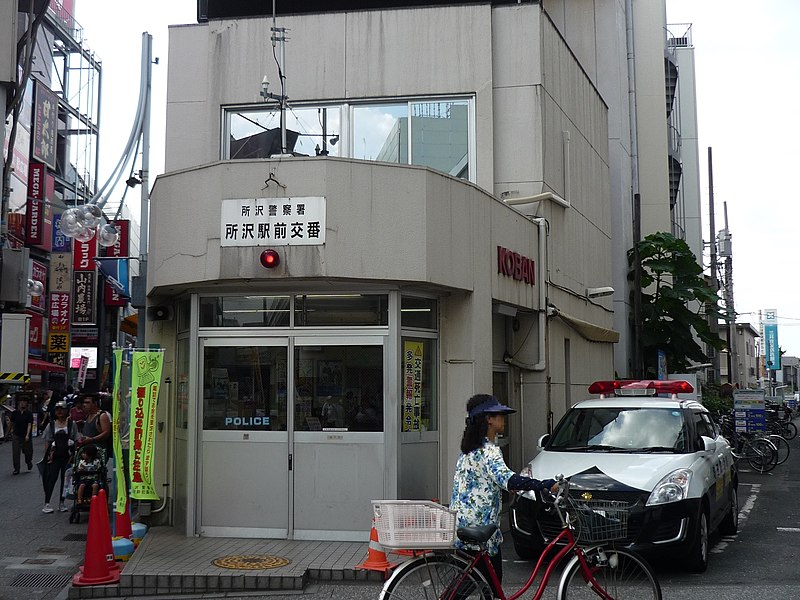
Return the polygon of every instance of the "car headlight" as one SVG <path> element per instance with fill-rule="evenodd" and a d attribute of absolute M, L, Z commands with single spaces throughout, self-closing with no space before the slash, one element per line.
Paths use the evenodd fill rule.
<path fill-rule="evenodd" d="M 657 505 L 680 501 L 687 497 L 692 476 L 692 471 L 689 469 L 678 469 L 665 476 L 655 487 L 648 498 L 646 505 L 648 506 Z"/>

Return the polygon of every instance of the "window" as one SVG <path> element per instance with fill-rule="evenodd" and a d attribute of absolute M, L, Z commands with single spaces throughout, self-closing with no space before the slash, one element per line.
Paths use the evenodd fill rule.
<path fill-rule="evenodd" d="M 233 109 L 227 112 L 227 142 L 224 157 L 228 159 L 240 159 L 267 158 L 273 155 L 282 153 L 281 142 L 280 111 L 274 108 L 264 108 L 256 109 Z M 338 156 L 341 126 L 340 119 L 341 111 L 339 107 L 311 107 L 290 109 L 286 112 L 287 152 L 310 156 L 319 155 L 324 149 L 330 156 Z"/>
<path fill-rule="evenodd" d="M 407 296 L 403 296 L 401 300 L 401 325 L 405 328 L 426 329 L 437 330 L 437 301 L 433 299 L 419 298 Z"/>
<path fill-rule="evenodd" d="M 208 297 L 200 299 L 200 327 L 284 327 L 289 326 L 290 312 L 290 296 L 227 296 L 225 297 Z"/>
<path fill-rule="evenodd" d="M 382 295 L 343 294 L 339 295 L 295 295 L 295 326 L 301 327 L 308 326 L 383 326 L 388 325 L 388 296 Z"/>
<path fill-rule="evenodd" d="M 309 156 L 324 154 L 393 163 L 427 166 L 459 178 L 474 179 L 474 172 L 470 168 L 470 143 L 474 138 L 470 116 L 472 101 L 467 98 L 438 98 L 412 101 L 405 100 L 320 106 L 295 106 L 286 112 L 287 151 Z M 225 144 L 222 155 L 224 160 L 263 158 L 281 153 L 280 112 L 273 106 L 225 108 Z M 346 123 L 351 126 L 343 130 Z"/>

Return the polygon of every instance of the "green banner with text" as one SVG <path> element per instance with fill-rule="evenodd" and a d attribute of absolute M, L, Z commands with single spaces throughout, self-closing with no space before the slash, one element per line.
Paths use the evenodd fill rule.
<path fill-rule="evenodd" d="M 153 485 L 155 442 L 156 411 L 163 365 L 163 351 L 134 351 L 132 357 L 130 421 L 130 453 L 129 457 L 130 495 L 131 499 L 148 500 L 159 500 Z"/>

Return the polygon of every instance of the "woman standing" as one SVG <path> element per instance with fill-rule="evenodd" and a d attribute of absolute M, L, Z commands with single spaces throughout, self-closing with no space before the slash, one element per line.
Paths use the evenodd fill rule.
<path fill-rule="evenodd" d="M 555 488 L 555 480 L 537 480 L 515 474 L 505 463 L 500 449 L 495 443 L 496 436 L 505 432 L 506 416 L 516 411 L 500 403 L 494 396 L 479 394 L 469 399 L 466 409 L 468 414 L 461 444 L 461 454 L 456 465 L 450 507 L 457 511 L 457 527 L 463 527 L 493 524 L 498 528 L 486 544 L 492 564 L 500 582 L 502 583 L 502 561 L 500 547 L 503 538 L 500 528 L 501 490 L 513 491 L 551 489 Z M 459 540 L 455 544 L 468 552 L 475 552 L 477 548 L 470 548 Z M 480 568 L 487 581 L 491 581 L 482 564 Z"/>
<path fill-rule="evenodd" d="M 45 502 L 42 512 L 47 513 L 55 512 L 50 503 L 56 481 L 60 480 L 60 496 L 59 512 L 66 512 L 64 483 L 66 470 L 70 466 L 74 447 L 78 437 L 78 429 L 68 415 L 67 402 L 59 401 L 55 406 L 53 418 L 43 432 L 45 469 L 43 475 Z"/>

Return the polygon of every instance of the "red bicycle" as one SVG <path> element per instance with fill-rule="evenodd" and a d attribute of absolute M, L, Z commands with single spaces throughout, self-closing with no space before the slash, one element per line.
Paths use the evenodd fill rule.
<path fill-rule="evenodd" d="M 458 529 L 457 535 L 464 543 L 481 548 L 474 556 L 453 548 L 429 550 L 399 566 L 386 582 L 379 600 L 491 600 L 497 596 L 502 600 L 517 600 L 531 588 L 542 570 L 543 574 L 532 600 L 540 600 L 557 566 L 566 560 L 558 585 L 558 599 L 569 600 L 599 597 L 608 600 L 661 600 L 660 586 L 650 566 L 636 553 L 628 549 L 615 547 L 612 541 L 626 537 L 629 506 L 624 502 L 592 500 L 588 493 L 576 498 L 569 495 L 569 481 L 560 475 L 556 479 L 560 489 L 553 499 L 553 507 L 562 522 L 562 530 L 547 545 L 526 583 L 516 592 L 506 596 L 501 587 L 484 545 L 497 528 L 493 525 Z M 386 547 L 411 549 L 416 544 L 429 548 L 445 544 L 444 532 L 455 529 L 455 513 L 442 506 L 427 502 L 405 501 L 405 509 L 392 511 L 391 503 L 398 507 L 403 501 L 375 501 L 376 528 L 380 543 Z M 489 575 L 492 586 L 477 568 L 482 564 Z M 420 519 L 418 509 L 423 506 L 424 516 Z M 425 531 L 436 531 L 433 539 Z M 452 527 L 447 517 L 452 517 Z"/>

